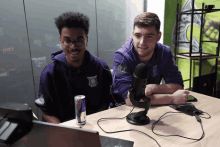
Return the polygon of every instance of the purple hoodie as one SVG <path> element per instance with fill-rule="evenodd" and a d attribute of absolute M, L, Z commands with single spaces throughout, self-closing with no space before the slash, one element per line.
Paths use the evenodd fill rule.
<path fill-rule="evenodd" d="M 127 98 L 127 94 L 129 90 L 132 83 L 133 74 L 137 65 L 140 63 L 137 52 L 136 51 L 133 46 L 133 39 L 132 37 L 128 39 L 127 39 L 125 44 L 119 49 L 115 52 L 114 56 L 113 73 L 113 94 L 117 97 L 119 101 L 124 100 Z M 160 83 L 163 77 L 166 83 L 166 84 L 171 83 L 179 84 L 183 87 L 183 83 L 182 76 L 177 66 L 174 61 L 173 54 L 169 47 L 159 43 L 157 43 L 152 58 L 148 61 L 147 66 L 148 69 L 149 67 L 148 74 L 147 72 L 148 76 L 147 84 L 160 84 Z"/>
<path fill-rule="evenodd" d="M 100 108 L 104 106 L 107 109 L 110 103 L 111 96 L 110 95 L 110 86 L 112 82 L 112 77 L 108 66 L 105 61 L 94 56 L 90 52 L 86 50 L 85 53 L 85 59 L 82 64 L 79 68 L 75 68 L 67 63 L 65 55 L 62 50 L 51 55 L 52 59 L 54 62 L 45 67 L 41 74 L 40 78 L 39 93 L 38 97 L 35 102 L 35 103 L 45 114 L 59 118 L 61 122 L 67 121 L 75 118 L 75 108 L 74 97 L 77 95 L 85 95 L 86 99 L 86 114 L 88 115 L 99 111 Z"/>

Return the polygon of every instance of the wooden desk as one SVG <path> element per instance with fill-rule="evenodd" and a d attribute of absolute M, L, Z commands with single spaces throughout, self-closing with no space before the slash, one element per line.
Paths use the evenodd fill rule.
<path fill-rule="evenodd" d="M 130 129 L 134 129 L 142 131 L 146 133 L 152 137 L 157 140 L 161 147 L 210 147 L 215 147 L 220 146 L 220 101 L 219 99 L 204 95 L 193 92 L 190 91 L 190 94 L 197 98 L 199 102 L 192 102 L 197 108 L 211 115 L 211 119 L 207 119 L 201 118 L 204 131 L 205 131 L 205 137 L 197 143 L 192 140 L 186 139 L 175 136 L 168 137 L 164 137 L 158 136 L 153 133 L 151 129 L 153 123 L 161 116 L 168 111 L 177 112 L 168 106 L 158 106 L 150 108 L 147 115 L 151 120 L 150 124 L 142 126 L 138 126 L 132 125 L 127 122 L 125 118 L 120 120 L 104 120 L 100 122 L 100 126 L 106 131 L 116 131 Z M 133 131 L 108 134 L 102 131 L 97 124 L 97 120 L 101 118 L 118 117 L 125 117 L 129 113 L 132 108 L 124 105 L 87 116 L 86 120 L 87 124 L 82 128 L 99 131 L 100 135 L 134 141 L 134 147 L 158 147 L 155 141 L 143 134 Z M 167 135 L 172 135 L 176 134 L 187 137 L 198 139 L 201 137 L 202 133 L 201 125 L 197 121 L 195 117 L 190 116 L 183 114 L 170 114 L 165 115 L 167 116 L 158 123 L 154 130 L 157 133 Z M 79 127 L 75 124 L 75 120 L 71 120 L 60 124 L 63 125 L 73 127 Z M 133 112 L 136 112 L 144 109 L 140 108 L 135 108 Z M 208 117 L 206 114 L 204 117 Z"/>

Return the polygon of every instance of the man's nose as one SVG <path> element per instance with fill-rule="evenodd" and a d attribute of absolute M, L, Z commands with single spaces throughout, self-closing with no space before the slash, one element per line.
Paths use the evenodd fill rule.
<path fill-rule="evenodd" d="M 147 38 L 146 37 L 142 37 L 140 41 L 140 44 L 143 45 L 147 45 Z"/>
<path fill-rule="evenodd" d="M 74 49 L 75 48 L 77 47 L 75 41 L 74 43 L 72 42 L 70 46 L 70 48 Z"/>

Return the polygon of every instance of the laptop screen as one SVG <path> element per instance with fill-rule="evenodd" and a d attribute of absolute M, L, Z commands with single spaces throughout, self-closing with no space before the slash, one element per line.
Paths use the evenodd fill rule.
<path fill-rule="evenodd" d="M 126 140 L 115 138 L 103 136 L 100 136 L 98 132 L 79 128 L 69 127 L 38 121 L 33 120 L 33 127 L 31 131 L 20 139 L 11 145 L 9 146 L 12 147 L 71 147 L 94 147 L 111 147 L 109 146 L 118 147 L 116 146 L 125 147 L 133 147 L 134 143 L 133 141 Z"/>
<path fill-rule="evenodd" d="M 26 135 L 12 145 L 10 146 L 15 147 L 70 147 L 68 146 L 75 147 L 89 147 L 93 146 L 97 147 L 101 147 L 99 136 L 99 133 L 96 131 L 92 131 L 84 129 L 67 127 L 55 124 L 37 121 L 33 121 L 33 127 L 31 131 Z"/>

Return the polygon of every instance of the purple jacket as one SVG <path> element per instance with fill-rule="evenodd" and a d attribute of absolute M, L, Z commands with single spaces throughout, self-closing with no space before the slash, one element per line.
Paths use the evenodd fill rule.
<path fill-rule="evenodd" d="M 127 97 L 127 94 L 129 90 L 132 83 L 133 72 L 134 72 L 136 67 L 140 62 L 138 55 L 136 51 L 133 46 L 133 38 L 129 38 L 126 42 L 120 49 L 116 51 L 114 55 L 113 74 L 113 93 L 114 95 L 124 99 L 124 101 Z M 157 43 L 154 53 L 152 57 L 148 62 L 147 64 L 147 68 L 149 68 L 148 73 L 148 79 L 147 84 L 160 84 L 160 83 L 163 77 L 166 83 L 166 84 L 171 83 L 179 84 L 183 87 L 183 83 L 182 76 L 177 66 L 174 61 L 173 54 L 169 47 L 159 43 Z"/>
<path fill-rule="evenodd" d="M 112 81 L 112 77 L 108 66 L 105 61 L 94 56 L 90 52 L 86 50 L 85 55 L 85 59 L 82 64 L 79 68 L 75 68 L 71 66 L 66 62 L 66 58 L 64 52 L 61 50 L 51 55 L 52 59 L 54 62 L 45 67 L 41 74 L 40 78 L 39 93 L 38 97 L 35 103 L 45 114 L 59 118 L 61 122 L 67 121 L 75 118 L 75 106 L 74 97 L 77 95 L 85 95 L 86 103 L 86 113 L 87 115 L 98 112 L 99 109 L 104 106 L 107 109 L 110 103 L 111 96 L 110 95 L 110 88 Z"/>

